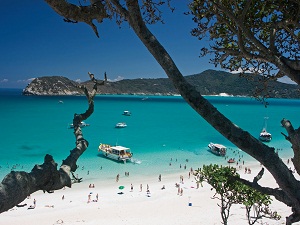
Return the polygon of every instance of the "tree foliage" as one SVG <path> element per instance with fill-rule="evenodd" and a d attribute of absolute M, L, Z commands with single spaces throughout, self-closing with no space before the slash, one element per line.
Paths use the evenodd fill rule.
<path fill-rule="evenodd" d="M 271 198 L 267 195 L 260 192 L 244 184 L 239 181 L 239 175 L 234 167 L 224 167 L 214 164 L 215 165 L 205 165 L 201 168 L 195 171 L 195 177 L 196 181 L 202 184 L 202 182 L 206 182 L 211 185 L 215 192 L 214 196 L 212 197 L 220 200 L 221 204 L 219 204 L 223 224 L 228 224 L 228 219 L 230 215 L 230 209 L 233 204 L 243 204 L 246 209 L 246 213 L 249 225 L 251 225 L 257 222 L 257 220 L 264 216 L 268 215 L 270 218 L 277 219 L 278 216 L 274 217 L 272 212 L 270 210 L 266 210 L 271 203 Z M 255 213 L 255 215 L 253 218 L 250 214 L 252 209 Z"/>
<path fill-rule="evenodd" d="M 212 44 L 210 48 L 203 47 L 201 51 L 202 55 L 214 54 L 213 63 L 231 71 L 235 71 L 250 72 L 263 75 L 262 79 L 265 81 L 275 77 L 278 78 L 287 75 L 294 81 L 299 84 L 300 80 L 300 65 L 299 61 L 300 47 L 300 5 L 298 0 L 265 0 L 261 1 L 247 0 L 194 0 L 190 5 L 191 11 L 194 16 L 193 20 L 198 26 L 192 30 L 192 35 L 202 39 L 209 36 Z"/>
<path fill-rule="evenodd" d="M 158 7 L 157 3 L 162 1 L 146 0 L 140 3 L 138 0 L 126 0 L 122 1 L 116 0 L 95 0 L 88 2 L 86 6 L 72 4 L 64 0 L 45 0 L 58 14 L 68 19 L 86 23 L 92 26 L 96 34 L 95 25 L 90 23 L 93 21 L 103 22 L 104 19 L 112 19 L 114 15 L 118 23 L 118 18 L 121 18 L 130 25 L 132 29 L 163 69 L 175 87 L 190 106 L 221 134 L 239 148 L 257 160 L 265 166 L 273 176 L 277 183 L 281 189 L 260 186 L 256 180 L 252 181 L 243 181 L 244 183 L 257 189 L 267 194 L 272 195 L 278 200 L 291 207 L 293 212 L 287 219 L 287 224 L 291 224 L 300 220 L 300 197 L 298 191 L 300 188 L 300 184 L 287 167 L 278 156 L 275 152 L 273 148 L 263 144 L 254 137 L 233 123 L 220 112 L 196 90 L 196 88 L 187 82 L 168 53 L 147 27 L 147 16 L 150 16 L 151 9 Z M 300 174 L 300 129 L 294 129 L 289 120 L 283 119 L 281 122 L 288 134 L 284 136 L 292 145 L 294 153 L 293 163 L 297 172 Z M 292 70 L 284 70 L 285 74 L 298 83 L 299 80 L 296 69 Z M 155 15 L 159 17 L 159 10 L 154 10 Z M 215 15 L 212 13 L 205 16 L 209 18 Z M 281 70 L 283 68 L 280 64 L 277 69 Z M 200 1 L 206 4 L 211 1 Z M 294 64 L 298 64 L 296 58 Z M 145 3 L 149 3 L 145 8 Z M 264 61 L 268 61 L 267 57 Z M 255 1 L 249 1 L 250 3 Z M 89 13 L 86 13 L 87 9 Z"/>
<path fill-rule="evenodd" d="M 87 0 L 76 5 L 64 0 L 44 0 L 48 5 L 68 22 L 83 22 L 91 26 L 95 33 L 99 37 L 98 30 L 94 22 L 102 23 L 106 19 L 115 19 L 117 23 L 124 22 L 128 23 L 137 36 L 160 65 L 186 102 L 214 128 L 221 134 L 239 148 L 261 163 L 273 176 L 280 188 L 264 187 L 258 184 L 259 179 L 256 177 L 252 182 L 238 178 L 241 182 L 266 194 L 271 195 L 288 206 L 292 207 L 292 213 L 286 220 L 287 225 L 300 221 L 300 183 L 278 156 L 272 147 L 263 144 L 249 133 L 233 123 L 220 112 L 206 99 L 198 92 L 194 86 L 187 82 L 169 54 L 147 27 L 147 23 L 162 21 L 160 11 L 163 1 L 147 0 L 140 1 L 136 0 Z M 265 47 L 263 42 L 257 41 L 259 36 L 267 38 L 266 31 L 254 35 L 251 31 L 251 21 L 245 20 L 247 14 L 256 8 L 263 13 L 269 10 L 256 0 L 225 0 L 219 0 L 211 1 L 197 0 L 193 12 L 196 13 L 197 6 L 211 9 L 199 17 L 214 23 L 220 15 L 230 21 L 227 25 L 235 27 L 235 14 L 222 14 L 223 3 L 227 7 L 231 4 L 232 9 L 243 9 L 239 15 L 241 21 L 248 22 L 248 26 L 240 26 L 235 30 L 239 36 L 246 37 L 237 43 L 243 42 L 248 43 L 245 47 L 238 45 L 242 52 L 254 48 L 253 52 L 246 52 L 255 58 L 261 57 L 257 64 L 252 65 L 258 67 L 256 70 L 273 68 L 278 70 L 278 76 L 285 74 L 300 85 L 298 54 L 299 12 L 299 0 L 277 0 L 271 1 L 265 0 L 260 2 L 267 2 L 276 7 L 281 2 L 285 9 L 293 6 L 296 17 L 288 17 L 291 21 L 283 24 L 292 31 L 290 37 L 296 40 L 292 46 L 296 51 L 285 44 L 281 47 L 288 48 L 286 52 L 280 52 L 274 41 L 278 37 L 270 33 L 270 46 Z M 293 163 L 298 174 L 300 174 L 300 129 L 294 129 L 291 122 L 284 118 L 281 123 L 286 130 L 285 139 L 291 143 L 294 152 Z M 256 19 L 257 30 L 262 30 L 265 18 L 259 15 L 254 14 Z M 232 64 L 246 62 L 250 58 L 246 55 L 240 55 L 242 59 L 234 58 Z M 224 32 L 223 26 L 213 26 L 210 30 L 215 29 L 216 33 Z M 225 45 L 232 46 L 233 51 L 237 48 L 234 43 L 234 39 L 229 39 Z M 215 39 L 211 31 L 211 40 L 223 40 Z M 1 198 L 2 205 L 7 204 L 7 199 L 3 202 Z M 213 11 L 216 7 L 220 11 Z M 154 19 L 147 20 L 147 16 Z M 287 54 L 290 50 L 291 54 Z M 281 55 L 277 53 L 285 53 Z"/>

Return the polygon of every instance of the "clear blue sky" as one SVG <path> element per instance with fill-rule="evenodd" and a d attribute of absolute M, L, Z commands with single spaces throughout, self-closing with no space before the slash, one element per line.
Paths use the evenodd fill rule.
<path fill-rule="evenodd" d="M 56 75 L 65 76 L 70 79 L 84 81 L 88 79 L 87 72 L 93 72 L 97 77 L 102 78 L 105 70 L 110 80 L 122 79 L 167 77 L 159 65 L 125 22 L 120 29 L 113 21 L 106 20 L 101 24 L 97 24 L 100 37 L 98 39 L 89 26 L 83 23 L 73 24 L 67 23 L 42 0 L 16 0 L 14 1 L 2 1 L 0 11 L 0 35 L 1 39 L 0 46 L 1 51 L 0 58 L 0 88 L 24 88 L 29 83 L 30 79 L 42 76 L 51 76 Z M 199 58 L 201 43 L 189 33 L 194 24 L 189 16 L 182 15 L 186 10 L 187 1 L 179 0 L 174 0 L 173 6 L 177 7 L 175 13 L 165 12 L 165 24 L 150 25 L 150 29 L 167 50 L 179 68 L 183 75 L 189 75 L 216 68 L 207 59 Z"/>

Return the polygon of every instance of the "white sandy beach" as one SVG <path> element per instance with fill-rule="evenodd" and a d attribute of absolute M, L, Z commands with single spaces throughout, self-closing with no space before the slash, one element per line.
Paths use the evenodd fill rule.
<path fill-rule="evenodd" d="M 148 225 L 159 224 L 163 225 L 202 224 L 212 225 L 221 223 L 220 208 L 217 206 L 218 200 L 211 199 L 214 192 L 208 184 L 204 182 L 204 186 L 197 189 L 196 184 L 193 177 L 188 178 L 188 168 L 184 173 L 165 176 L 162 173 L 162 181 L 158 182 L 158 174 L 156 177 L 134 178 L 134 176 L 126 176 L 120 173 L 120 179 L 117 183 L 115 178 L 104 181 L 100 178 L 92 181 L 96 188 L 89 188 L 90 181 L 86 180 L 79 184 L 75 184 L 72 188 L 56 191 L 52 194 L 44 193 L 40 191 L 31 195 L 30 199 L 26 199 L 22 204 L 28 204 L 24 207 L 16 207 L 0 215 L 1 224 L 17 224 L 28 225 L 37 224 L 41 225 L 64 224 L 83 224 L 90 225 L 103 224 L 126 225 Z M 263 218 L 264 224 L 285 224 L 285 217 L 290 214 L 290 209 L 278 201 L 274 200 L 269 208 L 276 211 L 283 217 L 278 221 Z M 245 208 L 241 205 L 234 205 L 231 210 L 231 215 L 229 219 L 229 224 L 248 224 L 245 214 Z M 259 164 L 255 163 L 250 166 L 252 174 L 244 174 L 244 168 L 240 172 L 242 177 L 252 180 L 261 168 Z M 266 172 L 260 184 L 275 187 L 275 182 L 270 174 Z M 180 184 L 183 189 L 183 195 L 178 195 L 178 190 L 174 185 L 180 181 L 180 175 L 184 176 L 184 184 Z M 36 198 L 36 209 L 27 209 L 32 204 Z M 123 194 L 119 194 L 119 185 L 124 185 Z M 149 198 L 146 191 L 148 185 L 151 193 Z M 92 201 L 96 199 L 96 193 L 99 197 L 98 202 Z M 88 195 L 90 194 L 91 202 L 88 203 Z M 140 184 L 144 186 L 140 192 Z M 133 183 L 133 192 L 130 187 Z M 164 184 L 166 189 L 161 189 Z"/>

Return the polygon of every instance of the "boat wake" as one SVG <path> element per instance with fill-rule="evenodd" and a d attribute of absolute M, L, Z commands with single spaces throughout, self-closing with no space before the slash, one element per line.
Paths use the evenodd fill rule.
<path fill-rule="evenodd" d="M 131 157 L 131 162 L 135 164 L 141 164 L 142 163 L 141 160 L 136 159 L 132 158 Z"/>

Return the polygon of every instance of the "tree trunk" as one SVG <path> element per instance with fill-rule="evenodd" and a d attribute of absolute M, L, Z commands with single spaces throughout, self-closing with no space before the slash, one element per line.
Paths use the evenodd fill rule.
<path fill-rule="evenodd" d="M 285 196 L 282 200 L 286 199 L 284 203 L 292 207 L 296 216 L 300 215 L 300 196 L 298 191 L 300 187 L 299 181 L 295 179 L 293 175 L 275 152 L 275 149 L 263 144 L 251 135 L 234 124 L 205 99 L 193 86 L 186 81 L 167 52 L 152 33 L 148 29 L 143 21 L 138 3 L 136 0 L 127 0 L 127 4 L 129 15 L 128 21 L 134 31 L 150 52 L 162 67 L 181 95 L 193 109 L 226 138 L 229 140 L 239 148 L 253 157 L 264 165 L 274 177 L 279 186 L 284 192 Z"/>
<path fill-rule="evenodd" d="M 84 91 L 88 99 L 88 108 L 85 113 L 79 114 L 75 114 L 73 119 L 75 139 L 76 139 L 76 147 L 70 151 L 70 155 L 65 159 L 59 169 L 57 171 L 57 165 L 52 156 L 47 154 L 42 165 L 36 165 L 29 174 L 23 171 L 17 172 L 13 171 L 4 178 L 0 185 L 0 213 L 6 211 L 20 203 L 28 196 L 33 193 L 40 190 L 51 193 L 66 186 L 71 188 L 71 172 L 75 172 L 77 168 L 76 163 L 80 156 L 84 153 L 88 146 L 88 142 L 84 138 L 79 124 L 84 120 L 91 116 L 94 111 L 94 97 L 96 94 L 97 86 L 98 82 L 93 78 L 95 85 L 93 90 L 90 94 L 85 87 L 81 87 Z"/>

